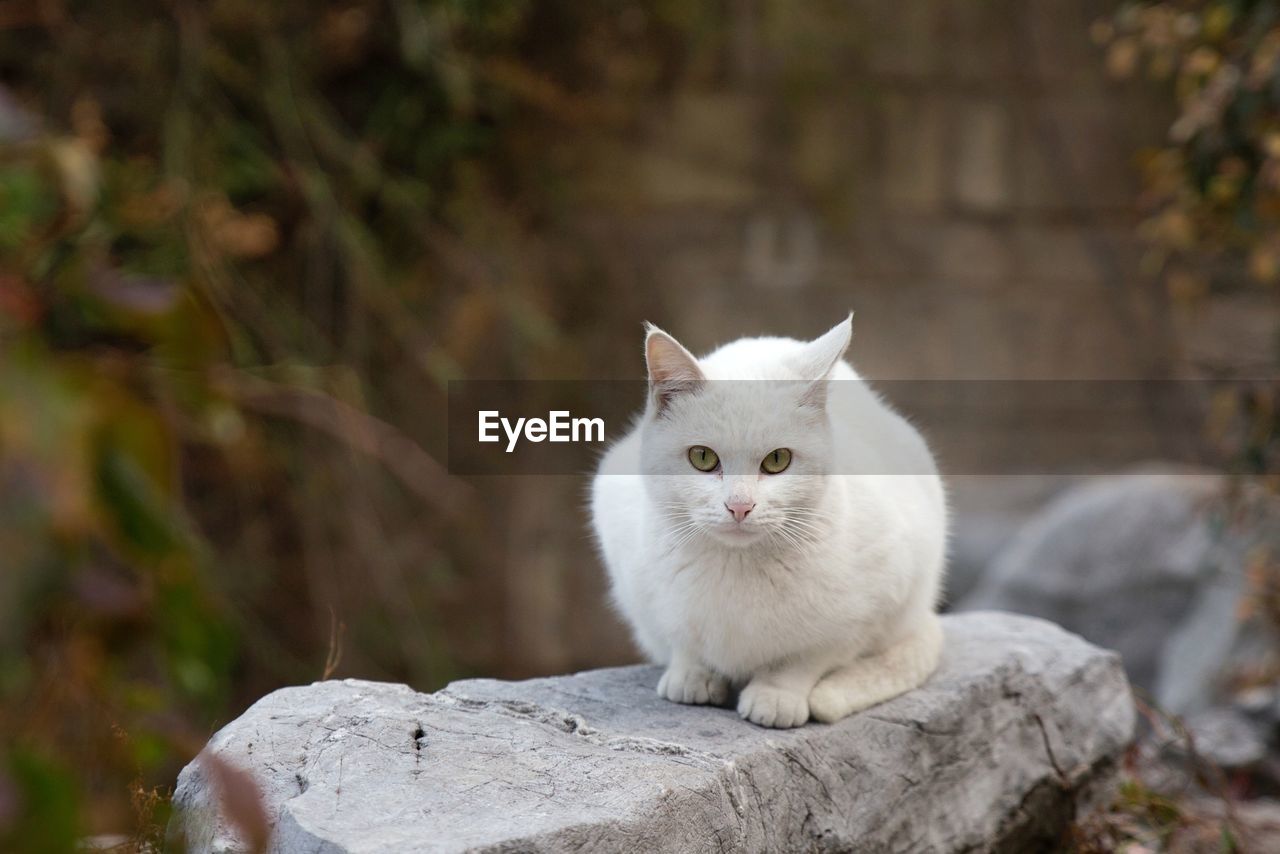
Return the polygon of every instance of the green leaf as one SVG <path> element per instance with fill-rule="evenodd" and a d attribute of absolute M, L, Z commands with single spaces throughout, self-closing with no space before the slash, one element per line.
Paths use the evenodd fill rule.
<path fill-rule="evenodd" d="M 145 475 L 135 460 L 113 447 L 102 449 L 97 472 L 99 497 L 107 514 L 114 522 L 120 536 L 134 550 L 151 557 L 162 557 L 183 547 L 183 538 L 170 510 L 154 485 Z"/>
<path fill-rule="evenodd" d="M 9 788 L 18 802 L 16 813 L 6 826 L 4 816 L 0 815 L 0 850 L 29 852 L 33 854 L 51 854 L 75 851 L 82 832 L 80 821 L 80 793 L 71 772 L 57 761 L 18 747 L 0 767 L 0 790 Z"/>

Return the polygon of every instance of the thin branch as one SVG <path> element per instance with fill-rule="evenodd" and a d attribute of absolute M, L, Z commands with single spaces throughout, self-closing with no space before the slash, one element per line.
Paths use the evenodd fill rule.
<path fill-rule="evenodd" d="M 377 460 L 408 489 L 428 504 L 450 516 L 461 513 L 475 495 L 470 486 L 456 479 L 417 443 L 392 425 L 335 398 L 317 391 L 285 385 L 231 371 L 218 371 L 214 381 L 246 408 L 268 415 L 290 419 L 319 431 Z"/>
<path fill-rule="evenodd" d="M 343 657 L 345 632 L 345 621 L 339 621 L 333 608 L 330 606 L 331 623 L 330 628 L 329 647 L 322 675 L 322 680 L 329 680 L 340 665 Z"/>

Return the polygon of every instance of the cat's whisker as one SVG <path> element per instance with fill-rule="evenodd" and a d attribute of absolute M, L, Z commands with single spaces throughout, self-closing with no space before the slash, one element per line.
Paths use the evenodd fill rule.
<path fill-rule="evenodd" d="M 676 552 L 689 542 L 699 533 L 695 530 L 686 533 L 677 541 L 671 545 L 668 550 L 668 554 Z"/>
<path fill-rule="evenodd" d="M 786 517 L 784 521 L 787 524 L 824 530 L 828 530 L 833 524 L 834 520 L 828 518 L 824 519 L 814 518 L 792 517 Z"/>
<path fill-rule="evenodd" d="M 789 514 L 782 517 L 785 522 L 792 524 L 820 527 L 825 523 L 832 521 L 829 517 L 809 517 Z"/>
<path fill-rule="evenodd" d="M 820 522 L 821 521 L 834 521 L 834 516 L 828 512 L 824 511 L 812 510 L 808 508 L 797 507 L 786 510 L 786 517 L 799 520 Z"/>
<path fill-rule="evenodd" d="M 778 542 L 780 537 L 776 530 L 767 527 L 766 532 L 766 536 L 770 546 L 776 550 L 780 550 Z"/>
<path fill-rule="evenodd" d="M 667 528 L 664 532 L 664 543 L 667 555 L 674 552 L 692 540 L 704 527 L 697 521 L 686 515 L 683 521 L 676 525 Z"/>
<path fill-rule="evenodd" d="M 807 542 L 815 542 L 823 538 L 828 533 L 827 529 L 823 527 L 790 524 L 782 526 Z"/>
<path fill-rule="evenodd" d="M 802 549 L 804 544 L 797 538 L 795 533 L 789 530 L 784 526 L 777 526 L 766 530 L 792 548 L 797 549 Z"/>

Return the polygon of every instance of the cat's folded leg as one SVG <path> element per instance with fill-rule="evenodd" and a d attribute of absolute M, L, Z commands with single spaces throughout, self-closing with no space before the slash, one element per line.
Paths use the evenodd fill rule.
<path fill-rule="evenodd" d="M 830 723 L 919 687 L 935 670 L 940 656 L 942 641 L 941 622 L 931 613 L 921 618 L 919 627 L 897 643 L 876 654 L 860 658 L 827 674 L 814 687 L 808 698 L 810 712 L 816 720 Z"/>
<path fill-rule="evenodd" d="M 803 725 L 810 718 L 809 694 L 819 678 L 829 667 L 823 660 L 817 658 L 778 665 L 755 673 L 739 694 L 738 711 L 740 716 L 758 725 L 777 728 L 790 728 Z"/>
<path fill-rule="evenodd" d="M 724 705 L 729 695 L 729 680 L 704 666 L 691 656 L 678 651 L 673 651 L 669 665 L 658 683 L 657 694 L 676 703 Z"/>

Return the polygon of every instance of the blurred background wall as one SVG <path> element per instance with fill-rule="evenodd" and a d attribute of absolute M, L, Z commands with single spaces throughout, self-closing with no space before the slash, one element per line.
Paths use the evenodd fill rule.
<path fill-rule="evenodd" d="M 0 835 L 65 844 L 81 832 L 158 827 L 172 775 L 212 729 L 273 687 L 330 676 L 402 680 L 427 691 L 463 674 L 526 676 L 634 660 L 634 651 L 605 604 L 603 578 L 583 523 L 584 477 L 514 477 L 463 483 L 443 470 L 445 385 L 450 378 L 639 378 L 642 320 L 656 321 L 698 352 L 743 334 L 815 335 L 855 309 L 854 363 L 870 378 L 1146 378 L 1247 373 L 1274 364 L 1274 294 L 1169 275 L 1152 241 L 1142 150 L 1164 146 L 1177 112 L 1171 87 L 1146 81 L 1136 39 L 1116 39 L 1116 2 L 1068 0 L 509 2 L 4 2 L 0 5 L 0 634 Z M 955 484 L 961 512 L 1004 511 L 979 484 Z"/>
<path fill-rule="evenodd" d="M 725 42 L 705 66 L 692 65 L 672 90 L 637 106 L 635 132 L 598 146 L 583 166 L 584 203 L 567 224 L 575 242 L 609 249 L 596 271 L 601 297 L 585 305 L 565 292 L 561 311 L 591 316 L 589 375 L 634 378 L 642 368 L 637 318 L 653 319 L 698 352 L 745 334 L 816 335 L 850 308 L 856 310 L 852 360 L 867 377 L 901 379 L 1131 379 L 1177 376 L 1200 360 L 1234 368 L 1271 359 L 1269 298 L 1262 297 L 1214 333 L 1176 316 L 1159 278 L 1141 275 L 1138 150 L 1163 142 L 1174 108 L 1164 93 L 1146 84 L 1114 80 L 1092 28 L 1115 4 L 1067 2 L 932 2 L 907 4 L 869 2 L 777 7 L 746 2 L 724 6 Z M 588 542 L 530 501 L 529 535 L 546 546 L 530 551 L 524 531 L 512 539 L 509 634 L 517 670 L 557 671 L 625 660 L 631 651 L 611 614 L 601 610 L 602 580 Z M 515 486 L 533 497 L 555 489 L 560 507 L 574 508 L 583 484 L 540 479 Z M 955 483 L 960 502 L 990 502 L 981 484 Z"/>
<path fill-rule="evenodd" d="M 645 134 L 593 164 L 608 214 L 596 221 L 611 243 L 639 249 L 640 263 L 617 253 L 652 300 L 638 309 L 661 312 L 685 336 L 707 344 L 762 327 L 804 335 L 850 306 L 858 311 L 858 358 L 867 375 L 878 377 L 1092 377 L 1141 375 L 1169 356 L 1162 326 L 1134 282 L 1135 151 L 1162 138 L 1171 110 L 1156 91 L 1110 81 L 1089 24 L 1107 11 L 1107 3 L 939 2 L 906 5 L 864 2 L 783 12 L 743 3 L 731 7 L 732 38 L 717 74 L 693 79 L 645 113 Z"/>

